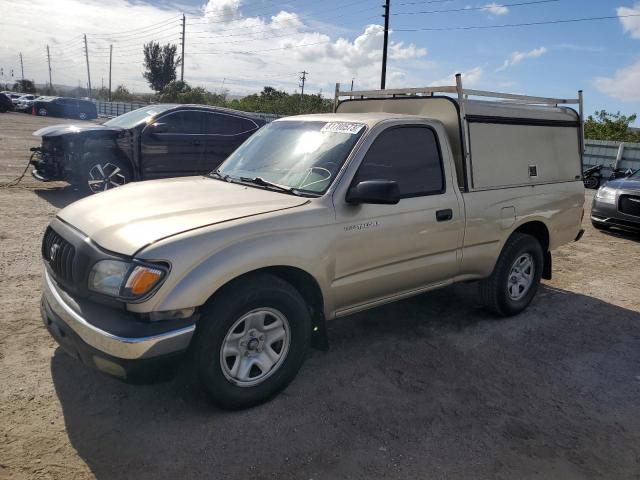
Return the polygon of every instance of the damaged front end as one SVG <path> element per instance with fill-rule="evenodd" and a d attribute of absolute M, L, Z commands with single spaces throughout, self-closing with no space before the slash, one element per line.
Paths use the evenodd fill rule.
<path fill-rule="evenodd" d="M 64 136 L 56 137 L 43 137 L 41 146 L 31 148 L 32 154 L 30 162 L 33 167 L 32 172 L 32 176 L 38 180 L 45 182 L 54 181 L 65 181 L 71 178 L 73 171 L 73 166 L 79 164 L 81 159 L 79 152 L 74 153 L 72 148 L 65 148 Z"/>
<path fill-rule="evenodd" d="M 72 125 L 58 125 L 40 129 L 32 134 L 42 138 L 42 143 L 40 147 L 31 148 L 32 154 L 30 162 L 33 167 L 32 172 L 33 177 L 43 182 L 58 181 L 64 181 L 74 184 L 79 184 L 85 181 L 91 164 L 107 162 L 115 158 L 125 161 L 127 165 L 133 165 L 132 156 L 134 150 L 132 143 L 133 132 L 117 128 L 107 128 L 101 125 L 78 126 Z"/>

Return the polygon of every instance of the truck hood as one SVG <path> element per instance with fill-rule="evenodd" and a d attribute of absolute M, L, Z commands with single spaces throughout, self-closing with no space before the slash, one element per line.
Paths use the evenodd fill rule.
<path fill-rule="evenodd" d="M 133 255 L 142 248 L 161 239 L 190 230 L 243 218 L 296 207 L 308 202 L 307 198 L 231 183 L 200 176 L 147 181 L 131 184 L 82 199 L 61 210 L 58 214 L 59 218 L 90 237 L 92 241 L 107 250 L 126 255 Z"/>
<path fill-rule="evenodd" d="M 97 124 L 90 125 L 85 124 L 81 125 L 69 124 L 62 124 L 58 125 L 54 125 L 42 128 L 34 132 L 33 135 L 42 137 L 46 136 L 51 137 L 66 135 L 89 134 L 107 134 L 111 133 L 116 134 L 122 130 L 122 128 L 116 127 L 108 127 Z"/>

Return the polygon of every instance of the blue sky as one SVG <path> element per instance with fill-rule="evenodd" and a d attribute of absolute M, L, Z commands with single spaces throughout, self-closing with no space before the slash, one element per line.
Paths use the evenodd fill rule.
<path fill-rule="evenodd" d="M 177 41 L 179 33 L 178 14 L 188 13 L 185 81 L 214 90 L 227 89 L 235 95 L 255 91 L 268 84 L 291 91 L 297 89 L 297 71 L 308 70 L 307 92 L 331 93 L 335 82 L 349 83 L 354 76 L 356 88 L 373 88 L 379 83 L 381 32 L 381 0 L 287 0 L 236 0 L 129 2 L 125 0 L 36 0 L 26 3 L 20 0 L 0 0 L 0 66 L 6 72 L 19 69 L 17 52 L 23 51 L 26 77 L 46 82 L 45 44 L 51 45 L 54 83 L 86 84 L 86 70 L 81 33 L 87 33 L 94 87 L 108 75 L 108 44 L 114 44 L 114 85 L 122 83 L 137 91 L 149 90 L 141 76 L 141 44 L 148 40 Z M 483 26 L 600 16 L 614 16 L 620 13 L 640 14 L 640 1 L 564 0 L 516 6 L 528 0 L 483 1 L 455 0 L 392 0 L 391 47 L 388 75 L 388 87 L 412 87 L 453 81 L 452 73 L 465 72 L 465 85 L 479 88 L 549 96 L 575 97 L 577 89 L 584 89 L 587 113 L 602 108 L 627 113 L 640 112 L 640 17 L 587 22 L 498 29 L 406 32 L 402 30 L 467 26 Z M 37 22 L 30 12 L 36 11 L 49 22 Z M 463 11 L 420 14 L 416 12 L 467 9 Z"/>

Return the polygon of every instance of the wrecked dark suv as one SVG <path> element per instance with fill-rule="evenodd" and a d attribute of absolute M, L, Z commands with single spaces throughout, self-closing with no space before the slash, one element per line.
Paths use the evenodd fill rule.
<path fill-rule="evenodd" d="M 134 181 L 171 177 L 205 174 L 214 169 L 241 144 L 264 124 L 263 120 L 234 110 L 194 105 L 159 104 L 141 108 L 115 118 L 100 125 L 59 125 L 42 128 L 32 135 L 42 136 L 42 146 L 34 149 L 32 176 L 41 181 L 66 181 L 89 193 L 96 193 Z"/>

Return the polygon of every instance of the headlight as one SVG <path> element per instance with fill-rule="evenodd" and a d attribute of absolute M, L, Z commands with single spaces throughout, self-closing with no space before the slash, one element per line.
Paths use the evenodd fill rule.
<path fill-rule="evenodd" d="M 140 262 L 128 262 L 117 260 L 103 260 L 96 263 L 90 272 L 88 284 L 89 289 L 96 292 L 124 299 L 140 299 L 157 287 L 167 274 L 168 270 L 166 266 L 153 264 L 144 264 Z"/>
<path fill-rule="evenodd" d="M 616 190 L 605 186 L 603 186 L 597 191 L 596 196 L 597 200 L 602 203 L 615 204 Z"/>

